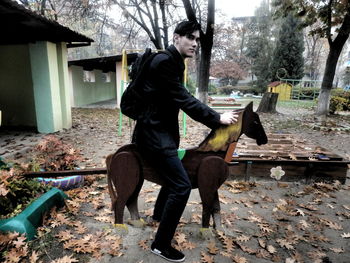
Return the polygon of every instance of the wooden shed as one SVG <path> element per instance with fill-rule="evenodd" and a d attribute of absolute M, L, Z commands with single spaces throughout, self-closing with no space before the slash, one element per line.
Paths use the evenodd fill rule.
<path fill-rule="evenodd" d="M 291 99 L 292 85 L 284 82 L 278 81 L 277 81 L 270 83 L 268 86 L 268 92 L 278 93 L 279 94 L 278 99 L 280 101 L 284 101 L 289 100 Z"/>

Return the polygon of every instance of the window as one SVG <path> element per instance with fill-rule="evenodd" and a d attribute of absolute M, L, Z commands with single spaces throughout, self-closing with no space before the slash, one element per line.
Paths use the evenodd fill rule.
<path fill-rule="evenodd" d="M 95 82 L 95 75 L 94 71 L 90 71 L 84 70 L 83 73 L 84 71 L 83 80 L 85 82 Z"/>
<path fill-rule="evenodd" d="M 102 76 L 102 82 L 106 83 L 110 83 L 111 81 L 111 76 L 110 72 L 104 73 L 103 71 Z"/>

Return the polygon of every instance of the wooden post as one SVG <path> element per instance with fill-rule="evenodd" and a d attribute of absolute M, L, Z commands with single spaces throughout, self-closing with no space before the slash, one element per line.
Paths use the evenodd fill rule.
<path fill-rule="evenodd" d="M 264 93 L 263 97 L 256 112 L 271 113 L 276 113 L 276 107 L 278 96 L 279 94 L 277 93 L 268 92 Z"/>
<path fill-rule="evenodd" d="M 225 158 L 226 159 L 224 159 L 226 163 L 230 163 L 232 160 L 232 156 L 236 147 L 237 143 L 238 142 L 234 142 L 230 144 L 226 153 Z"/>

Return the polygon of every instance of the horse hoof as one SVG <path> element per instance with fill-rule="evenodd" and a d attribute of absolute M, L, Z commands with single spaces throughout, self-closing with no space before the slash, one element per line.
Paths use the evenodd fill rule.
<path fill-rule="evenodd" d="M 147 224 L 143 219 L 131 220 L 132 219 L 128 220 L 128 224 L 129 224 L 137 228 L 142 228 L 146 226 Z"/>
<path fill-rule="evenodd" d="M 200 228 L 199 235 L 202 239 L 209 240 L 215 237 L 214 233 L 213 232 L 210 228 Z"/>
<path fill-rule="evenodd" d="M 128 229 L 127 225 L 123 224 L 114 224 L 115 229 L 118 234 L 121 235 L 126 235 L 128 233 Z"/>

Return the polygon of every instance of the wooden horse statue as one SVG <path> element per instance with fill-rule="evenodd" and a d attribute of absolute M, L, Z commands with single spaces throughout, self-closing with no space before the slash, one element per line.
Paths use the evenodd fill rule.
<path fill-rule="evenodd" d="M 202 202 L 203 209 L 202 216 L 202 225 L 204 229 L 209 227 L 210 216 L 213 216 L 214 223 L 214 227 L 221 227 L 220 208 L 218 190 L 227 178 L 229 173 L 227 162 L 231 161 L 233 152 L 236 144 L 240 136 L 244 134 L 249 137 L 255 139 L 258 145 L 267 144 L 267 138 L 257 113 L 253 112 L 252 101 L 245 109 L 237 110 L 239 117 L 237 122 L 228 126 L 224 126 L 212 131 L 198 147 L 186 150 L 182 159 L 183 164 L 191 181 L 193 189 L 198 188 Z M 140 220 L 137 203 L 138 196 L 145 179 L 161 185 L 163 184 L 162 180 L 157 174 L 140 156 L 134 143 L 120 147 L 117 152 L 108 156 L 106 160 L 108 180 L 108 187 L 112 202 L 112 209 L 115 213 L 115 224 L 123 224 L 123 216 L 125 205 L 127 206 L 130 213 L 132 222 L 136 222 Z"/>

